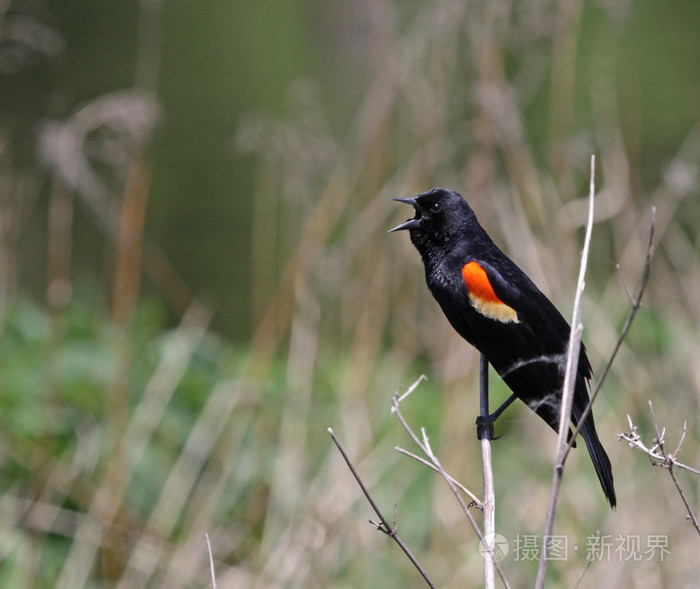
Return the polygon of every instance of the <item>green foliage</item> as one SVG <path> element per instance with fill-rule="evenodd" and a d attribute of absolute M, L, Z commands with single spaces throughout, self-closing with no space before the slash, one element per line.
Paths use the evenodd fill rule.
<path fill-rule="evenodd" d="M 614 264 L 633 286 L 643 258 L 650 205 L 657 205 L 658 241 L 647 297 L 595 409 L 598 429 L 612 459 L 621 506 L 608 512 L 584 451 L 574 451 L 565 472 L 557 529 L 580 548 L 550 570 L 552 586 L 573 586 L 586 563 L 585 540 L 598 529 L 613 536 L 667 534 L 672 552 L 667 560 L 594 562 L 583 581 L 591 586 L 692 586 L 696 581 L 697 540 L 666 474 L 617 440 L 630 414 L 649 443 L 655 437 L 646 402 L 652 398 L 672 448 L 688 420 L 683 457 L 697 467 L 700 261 L 697 248 L 699 95 L 698 2 L 405 2 L 401 3 L 163 3 L 163 13 L 124 11 L 109 3 L 47 2 L 58 13 L 55 22 L 40 13 L 41 2 L 16 3 L 2 13 L 0 151 L 0 303 L 0 587 L 201 587 L 210 579 L 204 532 L 209 532 L 221 587 L 383 587 L 416 585 L 416 573 L 390 540 L 366 522 L 374 516 L 326 434 L 332 426 L 387 516 L 395 510 L 400 532 L 439 586 L 469 587 L 482 577 L 478 541 L 442 481 L 425 467 L 396 453 L 394 445 L 416 450 L 390 411 L 392 395 L 424 373 L 429 377 L 401 406 L 415 432 L 423 426 L 436 453 L 451 474 L 480 494 L 480 447 L 474 437 L 478 355 L 454 334 L 425 289 L 419 262 L 406 239 L 384 233 L 398 218 L 390 200 L 442 184 L 463 192 L 495 239 L 566 313 L 577 270 L 590 153 L 598 154 L 597 214 L 584 314 L 584 339 L 597 370 L 610 354 L 629 305 Z M 518 403 L 500 419 L 493 448 L 498 530 L 512 542 L 517 534 L 540 533 L 548 498 L 555 436 Z M 163 113 L 159 127 L 120 93 L 133 77 L 135 89 L 151 88 Z M 531 587 L 535 563 L 515 561 L 502 564 L 513 587 Z M 193 297 L 205 292 L 219 304 L 212 325 Z M 509 393 L 496 376 L 490 380 L 494 407 Z M 680 474 L 687 496 L 697 498 L 697 481 Z M 116 326 L 104 301 L 127 311 Z M 47 304 L 25 294 L 48 291 Z M 130 272 L 131 292 L 118 289 Z M 141 193 L 144 210 L 129 208 Z"/>

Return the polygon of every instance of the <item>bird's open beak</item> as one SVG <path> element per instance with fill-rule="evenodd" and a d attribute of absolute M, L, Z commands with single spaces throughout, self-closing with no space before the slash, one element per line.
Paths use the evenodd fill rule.
<path fill-rule="evenodd" d="M 410 219 L 391 229 L 386 233 L 402 230 L 408 230 L 414 228 L 418 228 L 420 225 L 420 220 L 419 216 L 414 218 Z M 405 198 L 394 198 L 393 200 L 414 206 L 416 205 L 416 197 L 409 197 Z"/>

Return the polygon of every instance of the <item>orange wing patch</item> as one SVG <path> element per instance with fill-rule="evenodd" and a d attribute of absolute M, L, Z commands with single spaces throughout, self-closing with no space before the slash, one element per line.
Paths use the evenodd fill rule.
<path fill-rule="evenodd" d="M 483 268 L 477 262 L 473 261 L 463 266 L 462 271 L 463 278 L 467 287 L 470 300 L 475 309 L 487 317 L 505 323 L 513 322 L 518 323 L 519 321 L 516 311 L 511 307 L 502 302 L 495 293 L 487 275 Z"/>

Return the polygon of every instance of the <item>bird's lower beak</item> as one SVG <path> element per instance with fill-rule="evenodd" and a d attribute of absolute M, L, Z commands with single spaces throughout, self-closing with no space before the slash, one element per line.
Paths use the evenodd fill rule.
<path fill-rule="evenodd" d="M 401 230 L 407 230 L 420 227 L 420 220 L 416 218 L 408 220 L 393 228 L 386 233 L 389 233 Z"/>
<path fill-rule="evenodd" d="M 416 218 L 410 219 L 391 229 L 387 232 L 389 233 L 401 230 L 409 230 L 420 226 L 420 217 L 414 217 Z M 408 197 L 404 198 L 394 198 L 393 200 L 414 206 L 416 205 L 416 197 Z"/>

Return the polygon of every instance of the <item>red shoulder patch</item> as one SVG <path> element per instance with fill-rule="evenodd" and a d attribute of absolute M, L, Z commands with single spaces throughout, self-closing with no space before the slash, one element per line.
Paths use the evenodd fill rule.
<path fill-rule="evenodd" d="M 492 319 L 505 323 L 514 322 L 519 322 L 516 311 L 499 299 L 495 292 L 485 271 L 476 261 L 471 261 L 463 266 L 462 271 L 462 275 L 469 294 L 470 300 L 475 309 L 485 316 Z"/>
<path fill-rule="evenodd" d="M 462 269 L 462 275 L 470 295 L 477 297 L 485 301 L 494 302 L 503 304 L 495 293 L 487 275 L 485 271 L 475 260 L 466 264 Z"/>

